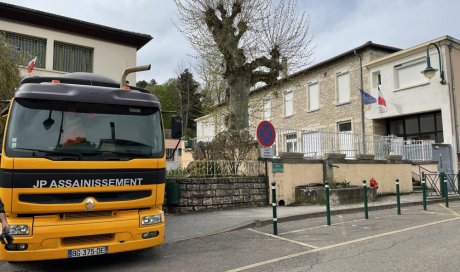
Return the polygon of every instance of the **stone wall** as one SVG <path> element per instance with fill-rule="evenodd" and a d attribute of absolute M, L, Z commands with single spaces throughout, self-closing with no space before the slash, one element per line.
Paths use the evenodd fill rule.
<path fill-rule="evenodd" d="M 165 182 L 175 182 L 180 184 L 180 202 L 178 206 L 168 207 L 168 211 L 174 213 L 186 213 L 206 211 L 212 211 L 235 208 L 261 206 L 267 205 L 267 185 L 264 177 L 223 177 L 219 178 L 168 178 Z"/>

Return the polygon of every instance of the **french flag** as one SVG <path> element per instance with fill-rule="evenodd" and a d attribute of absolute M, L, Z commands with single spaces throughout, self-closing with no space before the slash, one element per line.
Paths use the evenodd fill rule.
<path fill-rule="evenodd" d="M 37 60 L 37 56 L 36 56 L 30 61 L 29 62 L 27 66 L 27 69 L 28 73 L 31 73 L 33 70 L 35 66 Z"/>
<path fill-rule="evenodd" d="M 383 113 L 387 111 L 387 107 L 385 99 L 384 100 L 383 95 L 379 84 L 378 89 L 378 97 L 377 101 L 379 110 L 379 112 Z"/>

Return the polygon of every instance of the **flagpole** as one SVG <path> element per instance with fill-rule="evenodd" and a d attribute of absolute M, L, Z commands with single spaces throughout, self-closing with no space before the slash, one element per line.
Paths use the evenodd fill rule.
<path fill-rule="evenodd" d="M 365 133 L 364 114 L 364 104 L 361 93 L 360 92 L 361 110 L 361 119 L 362 139 L 362 146 L 363 154 L 366 154 L 365 139 Z M 354 54 L 359 57 L 360 75 L 360 90 L 363 90 L 364 92 L 363 83 L 363 79 L 362 60 L 362 56 L 357 54 L 356 50 L 354 50 Z"/>

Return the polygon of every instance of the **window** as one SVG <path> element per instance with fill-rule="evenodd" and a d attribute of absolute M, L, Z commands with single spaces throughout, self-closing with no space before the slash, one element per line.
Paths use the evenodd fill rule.
<path fill-rule="evenodd" d="M 75 45 L 58 42 L 55 42 L 54 47 L 54 52 L 53 69 L 58 71 L 71 72 L 93 72 L 93 48 L 84 47 Z"/>
<path fill-rule="evenodd" d="M 25 53 L 25 58 L 22 65 L 27 65 L 29 61 L 36 57 L 37 57 L 37 61 L 35 67 L 41 68 L 45 68 L 46 50 L 46 39 L 29 36 L 8 32 L 3 32 L 5 35 L 7 41 L 19 51 Z"/>
<path fill-rule="evenodd" d="M 174 148 L 166 148 L 166 157 L 167 161 L 173 161 L 176 159 L 173 157 L 171 157 L 174 151 Z"/>
<path fill-rule="evenodd" d="M 319 85 L 317 82 L 309 85 L 308 86 L 308 110 L 311 111 L 319 109 L 319 103 L 320 99 L 319 90 Z"/>
<path fill-rule="evenodd" d="M 345 103 L 350 102 L 350 82 L 349 73 L 347 72 L 345 73 L 341 73 L 337 75 L 337 95 L 338 101 L 337 99 L 338 104 L 342 104 Z"/>
<path fill-rule="evenodd" d="M 407 140 L 433 140 L 438 143 L 443 143 L 443 131 L 441 113 L 439 110 L 438 112 L 434 112 L 415 115 L 407 116 L 395 119 L 392 119 L 387 122 L 387 132 L 391 135 L 395 135 L 399 137 L 403 137 Z"/>
<path fill-rule="evenodd" d="M 284 98 L 284 103 L 285 117 L 292 116 L 293 114 L 293 92 L 291 91 L 289 91 L 285 93 Z"/>
<path fill-rule="evenodd" d="M 349 122 L 343 122 L 338 124 L 338 128 L 339 132 L 351 132 L 352 130 L 351 122 L 347 121 Z"/>
<path fill-rule="evenodd" d="M 62 160 L 66 158 L 91 161 L 98 160 L 126 160 L 134 158 L 161 158 L 164 154 L 164 140 L 161 122 L 160 110 L 156 108 L 137 108 L 130 106 L 101 104 L 77 102 L 55 101 L 51 103 L 45 100 L 23 99 L 15 99 L 11 111 L 5 149 L 7 155 L 15 157 L 38 157 L 58 160 Z"/>
<path fill-rule="evenodd" d="M 426 62 L 425 57 L 419 59 L 408 62 L 395 66 L 396 82 L 397 86 L 394 86 L 399 89 L 405 88 L 421 84 L 429 82 L 421 72 L 426 68 Z M 433 68 L 437 69 L 434 62 L 432 62 Z"/>
<path fill-rule="evenodd" d="M 382 84 L 381 81 L 381 75 L 380 71 L 377 71 L 372 73 L 372 87 L 374 90 L 378 89 L 378 87 Z"/>
<path fill-rule="evenodd" d="M 297 148 L 297 135 L 294 133 L 290 133 L 292 134 L 286 134 L 285 136 L 286 148 L 286 152 L 296 152 Z"/>
<path fill-rule="evenodd" d="M 263 101 L 263 120 L 270 120 L 271 116 L 271 102 L 269 98 L 270 97 L 265 97 Z"/>

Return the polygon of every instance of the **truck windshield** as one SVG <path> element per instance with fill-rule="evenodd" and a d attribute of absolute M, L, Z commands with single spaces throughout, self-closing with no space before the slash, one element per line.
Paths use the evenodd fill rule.
<path fill-rule="evenodd" d="M 159 108 L 151 108 L 115 105 L 22 99 L 18 99 L 14 101 L 9 120 L 5 150 L 7 155 L 13 157 L 42 157 L 54 160 L 127 160 L 137 158 L 155 158 L 162 157 L 164 152 L 164 142 Z"/>

